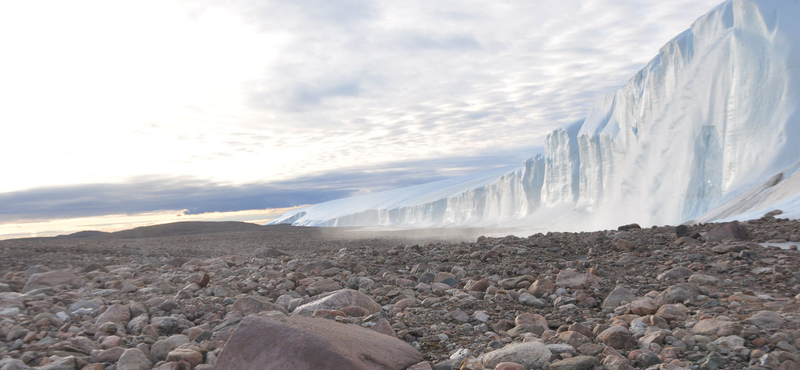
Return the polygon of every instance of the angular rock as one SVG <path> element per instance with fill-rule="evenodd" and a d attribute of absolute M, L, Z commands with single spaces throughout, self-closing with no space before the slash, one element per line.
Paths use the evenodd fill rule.
<path fill-rule="evenodd" d="M 254 314 L 265 311 L 279 311 L 285 314 L 289 314 L 286 308 L 280 305 L 272 303 L 250 296 L 237 298 L 233 305 L 232 310 L 242 313 L 244 315 Z"/>
<path fill-rule="evenodd" d="M 555 285 L 551 279 L 546 278 L 544 279 L 539 279 L 534 282 L 528 289 L 529 293 L 533 295 L 538 298 L 540 298 L 546 294 L 552 293 L 555 289 Z"/>
<path fill-rule="evenodd" d="M 620 306 L 622 302 L 627 302 L 629 303 L 636 299 L 635 295 L 627 289 L 623 287 L 618 286 L 607 296 L 603 302 L 602 307 L 604 309 L 612 309 Z"/>
<path fill-rule="evenodd" d="M 645 297 L 640 299 L 635 300 L 630 303 L 630 311 L 634 314 L 641 316 L 651 315 L 656 313 L 659 307 L 653 298 Z"/>
<path fill-rule="evenodd" d="M 245 317 L 226 344 L 216 361 L 216 369 L 255 370 L 302 369 L 334 369 L 371 370 L 375 369 L 402 370 L 422 361 L 422 354 L 403 341 L 354 325 L 343 324 L 329 320 L 299 317 L 269 318 Z"/>
<path fill-rule="evenodd" d="M 141 350 L 135 348 L 131 348 L 126 350 L 120 357 L 116 365 L 116 370 L 150 370 L 153 364 Z"/>
<path fill-rule="evenodd" d="M 586 288 L 594 284 L 598 284 L 602 283 L 602 279 L 596 275 L 581 273 L 575 271 L 563 270 L 557 276 L 555 285 L 575 289 L 581 289 Z"/>
<path fill-rule="evenodd" d="M 118 323 L 123 325 L 127 325 L 131 318 L 131 314 L 130 310 L 128 306 L 117 304 L 115 304 L 108 307 L 105 312 L 99 316 L 96 321 L 98 325 L 109 322 Z"/>

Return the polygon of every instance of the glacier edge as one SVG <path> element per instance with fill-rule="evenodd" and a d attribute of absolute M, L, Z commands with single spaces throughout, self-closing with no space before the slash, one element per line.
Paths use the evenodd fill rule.
<path fill-rule="evenodd" d="M 601 97 L 590 109 L 585 118 L 551 132 L 545 140 L 544 151 L 524 161 L 520 167 L 326 202 L 295 211 L 271 222 L 307 226 L 393 226 L 416 227 L 522 225 L 569 230 L 605 228 L 631 222 L 649 225 L 736 218 L 780 204 L 789 209 L 800 203 L 800 183 L 797 168 L 800 161 L 800 27 L 800 3 L 787 0 L 729 0 L 717 6 L 660 49 L 659 53 L 622 88 Z M 767 187 L 778 175 L 782 180 Z"/>

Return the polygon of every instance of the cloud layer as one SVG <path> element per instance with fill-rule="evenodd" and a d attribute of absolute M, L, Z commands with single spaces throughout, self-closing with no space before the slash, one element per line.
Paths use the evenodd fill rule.
<path fill-rule="evenodd" d="M 283 206 L 289 203 L 311 203 L 360 191 L 439 178 L 447 173 L 429 174 L 421 164 L 449 162 L 456 168 L 513 165 L 534 154 L 547 131 L 582 117 L 595 99 L 621 85 L 658 52 L 658 48 L 714 6 L 718 0 L 664 1 L 638 0 L 483 1 L 261 0 L 215 1 L 145 0 L 132 3 L 81 0 L 65 3 L 57 0 L 44 6 L 37 2 L 7 2 L 0 5 L 0 47 L 6 57 L 0 59 L 0 97 L 6 104 L 1 113 L 0 157 L 4 159 L 0 196 L 23 216 L 22 205 L 33 209 L 27 215 L 58 215 L 116 209 L 113 201 L 84 199 L 83 192 L 93 191 L 134 200 L 141 208 L 172 207 L 179 194 L 194 194 L 198 209 Z M 353 173 L 353 169 L 391 170 L 398 179 L 390 185 L 375 177 Z M 295 192 L 292 185 L 333 181 L 323 192 Z M 44 199 L 60 199 L 48 206 Z M 481 155 L 480 166 L 470 165 Z"/>

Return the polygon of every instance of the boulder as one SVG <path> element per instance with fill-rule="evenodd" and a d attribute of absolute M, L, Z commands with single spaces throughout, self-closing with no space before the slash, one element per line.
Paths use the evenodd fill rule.
<path fill-rule="evenodd" d="M 344 324 L 330 320 L 300 317 L 265 318 L 252 316 L 244 318 L 228 341 L 217 359 L 215 369 L 259 370 L 296 369 L 298 370 L 329 369 L 375 370 L 373 369 L 400 370 L 405 369 L 424 360 L 422 354 L 408 344 L 398 339 L 356 325 Z"/>

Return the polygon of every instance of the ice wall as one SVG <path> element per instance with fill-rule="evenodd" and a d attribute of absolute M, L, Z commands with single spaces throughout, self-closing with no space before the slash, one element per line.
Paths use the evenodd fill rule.
<path fill-rule="evenodd" d="M 753 207 L 770 207 L 763 202 L 735 203 L 755 190 L 775 203 L 791 204 L 800 191 L 785 187 L 779 192 L 769 191 L 776 176 L 784 180 L 795 173 L 800 157 L 800 24 L 800 2 L 787 0 L 727 0 L 694 23 L 691 28 L 664 45 L 657 55 L 623 87 L 597 100 L 584 119 L 548 134 L 543 152 L 524 162 L 521 168 L 321 203 L 274 221 L 313 226 L 366 226 L 370 225 L 445 226 L 465 226 L 536 223 L 546 228 L 581 229 L 609 227 L 628 222 L 644 224 L 675 224 L 694 219 L 722 218 L 753 211 Z M 558 224 L 568 218 L 573 225 Z"/>

